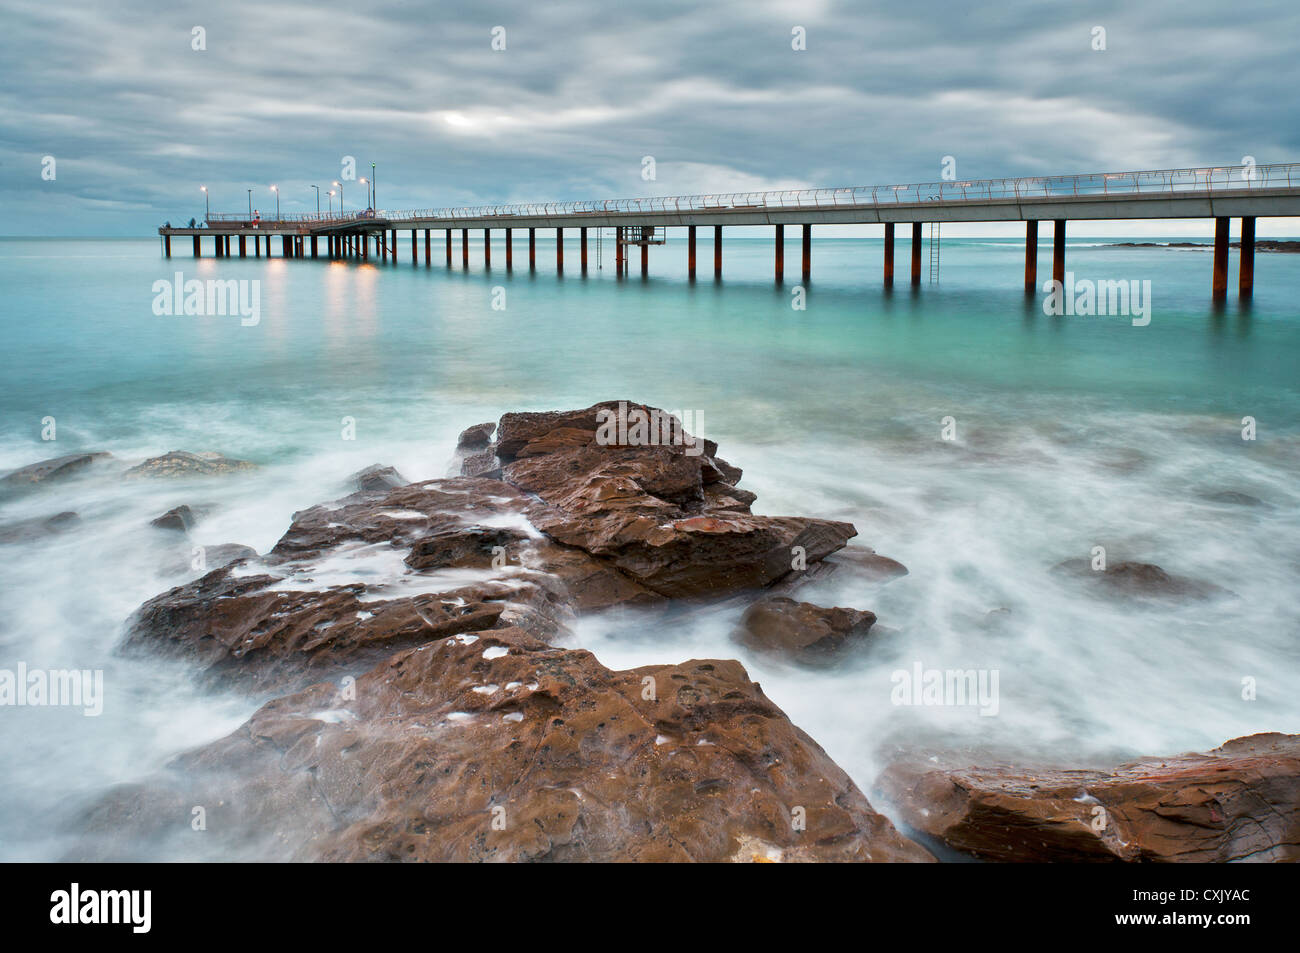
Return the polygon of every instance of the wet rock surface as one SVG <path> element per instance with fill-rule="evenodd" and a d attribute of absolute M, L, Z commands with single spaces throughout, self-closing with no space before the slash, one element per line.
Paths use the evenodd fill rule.
<path fill-rule="evenodd" d="M 0 526 L 0 544 L 21 543 L 36 541 L 47 537 L 60 535 L 74 530 L 82 523 L 79 515 L 72 511 L 65 511 L 49 516 L 45 516 L 12 522 Z"/>
<path fill-rule="evenodd" d="M 703 660 L 615 672 L 585 651 L 561 647 L 571 623 L 582 613 L 672 599 L 749 593 L 790 573 L 792 546 L 803 546 L 810 566 L 856 533 L 850 524 L 799 517 L 762 517 L 748 512 L 753 496 L 733 487 L 741 471 L 718 459 L 714 445 L 604 446 L 596 438 L 597 407 L 553 414 L 507 414 L 496 428 L 470 428 L 457 451 L 464 473 L 499 472 L 366 490 L 300 512 L 269 554 L 241 558 L 146 602 L 129 621 L 122 651 L 183 658 L 208 682 L 279 695 L 230 737 L 178 758 L 165 774 L 104 796 L 82 816 L 90 857 L 122 858 L 150 843 L 187 857 L 202 849 L 187 839 L 190 804 L 214 804 L 213 819 L 246 856 L 341 860 L 930 860 L 930 854 L 896 832 L 816 743 L 791 723 L 736 661 Z M 846 635 L 871 614 L 827 609 Z"/>
<path fill-rule="evenodd" d="M 25 466 L 0 477 L 0 487 L 9 491 L 18 491 L 30 488 L 36 485 L 65 479 L 83 470 L 96 462 L 110 458 L 112 454 L 105 452 L 91 452 L 69 454 Z"/>
<path fill-rule="evenodd" d="M 1143 598 L 1165 600 L 1181 598 L 1199 600 L 1233 595 L 1229 591 L 1211 583 L 1171 574 L 1154 564 L 1129 561 L 1112 563 L 1103 570 L 1093 570 L 1089 559 L 1075 559 L 1061 562 L 1053 568 L 1053 572 L 1064 577 L 1071 577 L 1108 595 L 1124 598 Z"/>
<path fill-rule="evenodd" d="M 876 785 L 898 809 L 905 824 L 954 850 L 987 860 L 1021 862 L 1065 861 L 1160 862 L 1300 861 L 1300 735 L 1262 734 L 1232 740 L 1208 753 L 1135 760 L 1104 771 L 998 765 L 955 768 L 924 760 L 897 762 L 883 773 Z"/>
<path fill-rule="evenodd" d="M 832 663 L 843 653 L 864 644 L 876 619 L 875 613 L 849 608 L 828 608 L 782 596 L 768 596 L 754 603 L 742 616 L 734 636 L 740 642 L 756 650 L 778 654 L 804 664 L 821 665 Z"/>
<path fill-rule="evenodd" d="M 194 453 L 186 451 L 172 451 L 157 457 L 151 458 L 127 470 L 123 476 L 129 478 L 158 477 L 205 476 L 225 474 L 254 469 L 256 465 L 251 462 L 229 458 L 217 452 L 209 451 Z"/>

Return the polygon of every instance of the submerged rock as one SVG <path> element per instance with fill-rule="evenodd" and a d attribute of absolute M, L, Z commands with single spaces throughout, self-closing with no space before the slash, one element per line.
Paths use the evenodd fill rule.
<path fill-rule="evenodd" d="M 172 451 L 163 455 L 149 459 L 127 470 L 124 476 L 131 478 L 150 476 L 164 477 L 217 475 L 254 469 L 256 465 L 251 462 L 229 458 L 212 451 L 194 453 L 183 451 Z"/>
<path fill-rule="evenodd" d="M 111 458 L 112 454 L 107 452 L 90 452 L 69 454 L 25 466 L 0 477 L 0 486 L 12 490 L 22 489 L 49 482 L 64 479 L 82 470 L 96 461 Z"/>
<path fill-rule="evenodd" d="M 0 526 L 0 544 L 28 542 L 68 532 L 80 525 L 81 520 L 78 514 L 72 511 L 65 511 L 54 515 L 18 521 Z"/>
<path fill-rule="evenodd" d="M 932 762 L 898 763 L 886 770 L 877 783 L 882 791 L 898 808 L 906 824 L 956 850 L 987 860 L 1024 862 L 1073 861 L 1183 862 L 1300 861 L 1300 735 L 1261 734 L 1235 739 L 1206 754 L 1189 754 L 1171 758 L 1144 758 L 1104 771 L 1053 768 L 1036 770 L 1007 765 L 965 768 L 937 767 Z"/>
<path fill-rule="evenodd" d="M 863 644 L 876 620 L 875 613 L 849 608 L 827 608 L 781 596 L 769 596 L 753 604 L 743 615 L 734 635 L 739 642 L 757 650 L 776 653 L 806 664 L 825 664 L 856 645 Z"/>
<path fill-rule="evenodd" d="M 1087 558 L 1063 561 L 1053 568 L 1054 573 L 1073 577 L 1104 590 L 1110 594 L 1125 597 L 1175 598 L 1206 599 L 1230 595 L 1229 591 L 1213 584 L 1170 574 L 1157 565 L 1131 561 L 1112 563 L 1104 570 L 1093 570 Z"/>

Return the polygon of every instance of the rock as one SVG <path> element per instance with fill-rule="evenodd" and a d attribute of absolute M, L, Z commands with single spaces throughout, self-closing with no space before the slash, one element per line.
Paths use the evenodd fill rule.
<path fill-rule="evenodd" d="M 1109 564 L 1105 570 L 1093 570 L 1087 558 L 1063 561 L 1052 569 L 1054 573 L 1071 576 L 1105 591 L 1109 594 L 1129 598 L 1154 598 L 1158 599 L 1187 598 L 1199 600 L 1231 595 L 1229 591 L 1213 584 L 1169 574 L 1157 565 L 1137 562 L 1119 562 Z"/>
<path fill-rule="evenodd" d="M 848 608 L 827 608 L 781 596 L 769 596 L 755 603 L 743 614 L 734 636 L 741 643 L 757 650 L 776 653 L 806 664 L 823 664 L 833 660 L 839 655 L 853 646 L 863 644 L 876 619 L 874 613 Z"/>
<path fill-rule="evenodd" d="M 181 532 L 186 532 L 194 526 L 198 518 L 194 511 L 187 505 L 182 505 L 171 509 L 150 521 L 150 525 L 165 530 Z"/>
<path fill-rule="evenodd" d="M 465 452 L 480 450 L 488 447 L 491 442 L 491 437 L 496 428 L 496 424 L 490 421 L 469 427 L 459 435 L 456 450 Z"/>
<path fill-rule="evenodd" d="M 228 458 L 216 452 L 191 453 L 184 451 L 172 451 L 161 456 L 148 459 L 140 464 L 127 470 L 124 476 L 131 478 L 150 476 L 167 477 L 216 475 L 254 469 L 256 465 L 247 461 Z"/>
<path fill-rule="evenodd" d="M 181 550 L 181 554 L 168 565 L 169 572 L 178 574 L 199 572 L 205 574 L 245 559 L 255 558 L 259 555 L 254 548 L 239 544 L 219 544 L 215 545 L 187 547 Z M 201 550 L 201 562 L 195 550 Z"/>
<path fill-rule="evenodd" d="M 1207 501 L 1238 506 L 1271 508 L 1263 500 L 1245 493 L 1234 491 L 1222 491 L 1208 494 L 1204 496 Z"/>
<path fill-rule="evenodd" d="M 878 861 L 930 861 L 930 854 L 898 833 L 811 738 L 794 726 L 736 661 L 700 661 L 611 672 L 587 652 L 551 647 L 512 627 L 432 640 L 397 652 L 358 678 L 349 691 L 325 682 L 267 704 L 230 737 L 173 760 L 168 775 L 113 792 L 82 816 L 80 850 L 97 859 L 120 859 L 186 822 L 189 804 L 206 804 L 224 842 L 250 846 L 244 856 L 315 861 Z M 189 858 L 208 844 L 189 837 L 173 848 Z M 797 807 L 804 825 L 791 823 Z"/>
<path fill-rule="evenodd" d="M 90 452 L 69 454 L 32 464 L 10 472 L 0 479 L 0 486 L 13 490 L 27 488 L 44 483 L 64 479 L 82 470 L 95 461 L 111 458 L 112 454 L 107 452 Z"/>
<path fill-rule="evenodd" d="M 1300 861 L 1300 735 L 1261 734 L 1233 740 L 1206 754 L 1189 754 L 1172 758 L 1144 758 L 1104 771 L 1059 769 L 1030 770 L 1009 765 L 955 769 L 927 762 L 894 764 L 884 772 L 877 785 L 898 808 L 906 824 L 953 849 L 987 860 L 1027 862 L 1079 861 L 1175 862 Z"/>
<path fill-rule="evenodd" d="M 72 511 L 65 511 L 54 515 L 18 521 L 0 527 L 0 544 L 6 544 L 28 542 L 65 533 L 76 528 L 81 522 L 79 515 Z"/>
<path fill-rule="evenodd" d="M 406 485 L 410 482 L 391 466 L 376 464 L 351 475 L 348 480 L 359 492 L 383 492 Z"/>
<path fill-rule="evenodd" d="M 498 443 L 475 451 L 497 459 L 501 479 L 465 476 L 355 494 L 302 511 L 268 554 L 223 567 L 147 601 L 128 621 L 122 650 L 186 659 L 205 682 L 278 695 L 232 736 L 175 760 L 168 774 L 101 799 L 81 821 L 104 839 L 89 851 L 102 858 L 130 856 L 142 844 L 170 843 L 186 859 L 205 847 L 191 838 L 168 841 L 178 805 L 211 804 L 226 845 L 242 857 L 335 860 L 931 860 L 927 852 L 898 834 L 815 742 L 789 722 L 735 661 L 695 661 L 614 673 L 587 652 L 555 646 L 579 613 L 685 595 L 746 591 L 789 572 L 790 546 L 803 545 L 813 562 L 855 534 L 851 525 L 802 517 L 755 517 L 717 476 L 740 472 L 718 464 L 707 442 L 696 455 L 679 446 L 603 447 L 587 440 L 583 412 L 503 416 Z M 745 511 L 710 509 L 723 495 Z"/>

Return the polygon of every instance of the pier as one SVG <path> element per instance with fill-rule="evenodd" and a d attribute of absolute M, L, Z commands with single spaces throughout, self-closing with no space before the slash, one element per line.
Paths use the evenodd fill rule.
<path fill-rule="evenodd" d="M 506 270 L 513 270 L 513 230 L 528 229 L 528 269 L 537 270 L 536 230 L 555 230 L 557 272 L 564 272 L 565 229 L 578 232 L 580 271 L 588 269 L 588 229 L 614 229 L 615 267 L 619 278 L 630 274 L 629 248 L 638 248 L 640 275 L 649 275 L 649 247 L 666 243 L 669 228 L 687 230 L 688 276 L 696 278 L 696 229 L 713 228 L 713 272 L 716 280 L 723 276 L 723 227 L 775 227 L 774 278 L 785 281 L 785 226 L 800 229 L 802 281 L 811 280 L 814 225 L 884 225 L 883 286 L 893 287 L 896 225 L 910 226 L 911 285 L 921 284 L 923 225 L 1017 221 L 1025 224 L 1024 289 L 1036 291 L 1040 221 L 1052 229 L 1051 273 L 1054 280 L 1064 281 L 1067 222 L 1140 219 L 1210 219 L 1216 222 L 1210 292 L 1217 301 L 1228 296 L 1229 221 L 1240 218 L 1239 297 L 1249 298 L 1253 291 L 1256 217 L 1300 217 L 1300 163 L 1280 164 L 940 182 L 917 184 L 433 209 L 314 213 L 257 220 L 245 214 L 210 214 L 202 227 L 160 227 L 164 254 L 171 258 L 173 238 L 191 237 L 194 256 L 200 256 L 206 239 L 216 257 L 276 255 L 280 257 L 398 261 L 399 246 L 409 241 L 411 263 L 431 265 L 432 232 L 445 233 L 446 267 L 453 267 L 453 239 L 459 233 L 462 267 L 469 267 L 469 233 L 482 230 L 485 266 L 491 266 L 492 232 L 503 232 Z"/>

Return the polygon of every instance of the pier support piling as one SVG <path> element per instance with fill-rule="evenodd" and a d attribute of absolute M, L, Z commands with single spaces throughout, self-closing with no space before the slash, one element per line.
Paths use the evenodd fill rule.
<path fill-rule="evenodd" d="M 1054 220 L 1053 247 L 1053 280 L 1059 282 L 1063 285 L 1065 280 L 1065 242 L 1066 220 Z"/>
<path fill-rule="evenodd" d="M 413 265 L 418 265 L 418 249 L 417 230 L 413 228 L 410 233 L 411 235 L 411 247 L 412 261 Z"/>
<path fill-rule="evenodd" d="M 246 236 L 240 235 L 238 238 L 239 258 L 247 258 Z"/>
<path fill-rule="evenodd" d="M 714 246 L 713 250 L 714 266 L 714 274 L 716 280 L 722 278 L 722 226 L 718 225 L 714 227 Z"/>
<path fill-rule="evenodd" d="M 1229 241 L 1229 231 L 1230 219 L 1226 217 L 1217 217 L 1216 221 L 1213 266 L 1212 297 L 1216 300 L 1220 300 L 1226 297 L 1227 289 Z"/>
<path fill-rule="evenodd" d="M 1037 290 L 1038 232 L 1038 220 L 1027 220 L 1026 225 L 1026 236 L 1024 274 L 1024 286 L 1026 294 L 1034 294 Z"/>
<path fill-rule="evenodd" d="M 464 227 L 461 231 L 462 269 L 468 269 L 469 263 L 468 234 L 468 229 Z"/>
<path fill-rule="evenodd" d="M 490 269 L 491 265 L 490 229 L 484 228 L 484 260 L 485 268 Z"/>
<path fill-rule="evenodd" d="M 1239 260 L 1239 298 L 1247 299 L 1253 296 L 1253 284 L 1255 241 L 1255 225 L 1256 221 L 1254 217 L 1242 217 L 1241 222 L 1241 234 Z"/>
<path fill-rule="evenodd" d="M 587 227 L 580 227 L 580 253 L 581 273 L 586 275 L 588 267 Z"/>
<path fill-rule="evenodd" d="M 804 224 L 802 228 L 802 282 L 806 284 L 810 281 L 811 267 L 811 224 Z"/>
<path fill-rule="evenodd" d="M 692 225 L 688 227 L 688 278 L 693 281 L 696 276 L 696 226 Z"/>
<path fill-rule="evenodd" d="M 315 259 L 318 258 L 318 237 L 313 234 L 310 238 L 310 252 L 311 258 Z M 244 258 L 243 239 L 241 235 L 240 242 L 240 256 Z"/>
<path fill-rule="evenodd" d="M 564 262 L 564 253 L 563 232 L 563 228 L 556 228 L 556 256 L 557 272 L 563 272 Z"/>
<path fill-rule="evenodd" d="M 892 288 L 894 280 L 895 223 L 887 222 L 884 226 L 883 281 L 885 288 Z"/>
<path fill-rule="evenodd" d="M 282 257 L 287 258 L 292 257 L 291 236 L 282 236 Z"/>
<path fill-rule="evenodd" d="M 641 229 L 640 256 L 641 262 L 641 275 L 643 279 L 648 278 L 648 255 L 649 241 L 653 236 L 653 226 L 647 227 L 643 226 Z"/>
<path fill-rule="evenodd" d="M 452 234 L 452 229 L 445 229 L 445 244 L 446 266 L 451 269 L 453 261 Z"/>
<path fill-rule="evenodd" d="M 425 263 L 426 267 L 429 267 L 431 263 L 431 230 L 426 228 L 424 231 L 424 241 Z"/>
<path fill-rule="evenodd" d="M 784 245 L 785 247 L 784 226 L 778 223 L 775 228 L 774 263 L 774 276 L 777 284 L 783 283 L 784 261 Z"/>
<path fill-rule="evenodd" d="M 913 221 L 911 240 L 911 284 L 915 287 L 920 285 L 921 279 L 921 256 L 922 234 L 922 223 Z"/>
<path fill-rule="evenodd" d="M 512 271 L 513 265 L 512 242 L 512 229 L 508 227 L 505 230 L 505 240 L 506 268 L 508 272 Z"/>
<path fill-rule="evenodd" d="M 528 230 L 529 264 L 530 271 L 536 271 L 536 253 L 535 228 L 531 227 Z"/>

